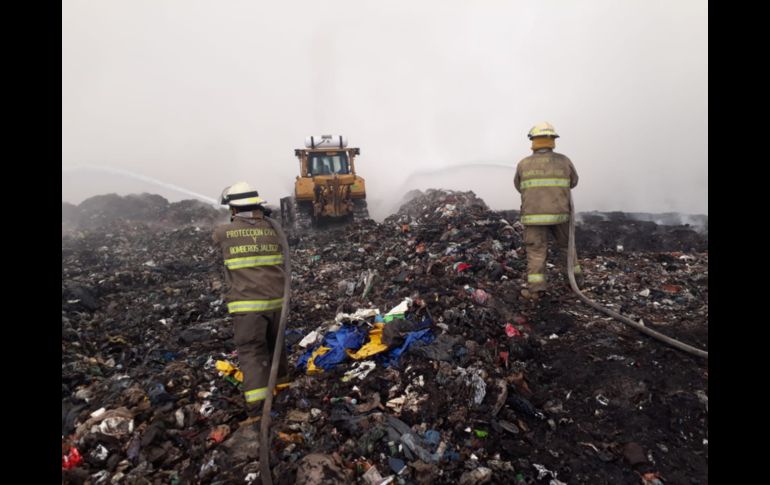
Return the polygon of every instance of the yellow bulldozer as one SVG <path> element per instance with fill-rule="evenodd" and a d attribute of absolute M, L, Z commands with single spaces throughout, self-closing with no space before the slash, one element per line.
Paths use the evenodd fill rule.
<path fill-rule="evenodd" d="M 355 159 L 360 153 L 360 148 L 347 148 L 347 139 L 343 136 L 324 135 L 319 137 L 313 136 L 305 138 L 305 149 L 295 149 L 295 155 L 300 161 L 300 175 L 296 177 L 294 195 L 280 199 L 282 226 L 298 230 L 303 230 L 322 225 L 327 222 L 336 221 L 351 222 L 369 218 L 364 179 L 356 175 L 355 166 Z"/>

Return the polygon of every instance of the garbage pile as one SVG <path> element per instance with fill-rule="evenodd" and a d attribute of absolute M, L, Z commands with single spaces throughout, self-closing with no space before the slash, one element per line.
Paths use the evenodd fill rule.
<path fill-rule="evenodd" d="M 549 268 L 553 291 L 537 306 L 518 298 L 527 273 L 520 224 L 489 208 L 472 193 L 434 190 L 416 194 L 384 222 L 365 221 L 337 229 L 290 236 L 293 270 L 292 303 L 285 343 L 294 382 L 275 396 L 270 454 L 275 483 L 423 484 L 428 483 L 707 483 L 708 450 L 708 376 L 706 363 L 646 338 L 580 304 L 568 291 L 565 279 Z M 210 242 L 210 225 L 163 226 L 135 220 L 62 235 L 62 470 L 64 483 L 260 483 L 258 431 L 238 424 L 245 416 L 230 320 L 221 299 L 222 265 Z M 708 349 L 708 253 L 704 252 L 636 252 L 615 250 L 583 257 L 587 295 L 673 337 Z"/>
<path fill-rule="evenodd" d="M 209 225 L 226 221 L 227 211 L 222 209 L 218 209 L 201 201 L 192 199 L 171 203 L 163 197 L 155 194 L 142 193 L 123 196 L 112 194 L 100 195 L 89 198 L 77 205 L 62 202 L 62 220 L 63 230 L 72 230 L 84 228 L 91 229 L 113 225 L 117 221 L 126 220 L 137 221 L 164 226 L 175 225 L 204 224 Z"/>
<path fill-rule="evenodd" d="M 576 245 L 580 251 L 579 255 L 591 255 L 599 253 L 614 252 L 618 249 L 628 251 L 661 252 L 672 251 L 702 252 L 708 250 L 708 216 L 690 216 L 668 213 L 658 215 L 645 213 L 601 212 L 578 212 L 575 235 Z M 500 211 L 508 220 L 518 220 L 520 211 L 514 210 Z"/>

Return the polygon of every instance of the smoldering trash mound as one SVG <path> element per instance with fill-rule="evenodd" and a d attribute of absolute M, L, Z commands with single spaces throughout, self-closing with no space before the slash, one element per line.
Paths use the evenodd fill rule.
<path fill-rule="evenodd" d="M 88 229 L 103 228 L 124 221 L 144 222 L 150 224 L 164 226 L 176 226 L 194 224 L 212 224 L 226 221 L 227 210 L 216 208 L 204 202 L 192 199 L 171 203 L 163 197 L 158 195 L 144 193 L 121 196 L 114 194 L 110 194 L 94 196 L 85 200 L 78 205 L 62 202 L 62 221 L 63 229 L 75 229 L 84 228 Z"/>
<path fill-rule="evenodd" d="M 292 385 L 275 396 L 271 430 L 270 459 L 275 483 L 514 483 L 527 484 L 708 483 L 708 375 L 706 362 L 656 342 L 590 309 L 572 297 L 556 267 L 547 269 L 552 291 L 536 305 L 518 298 L 527 276 L 520 224 L 490 209 L 472 193 L 434 190 L 416 194 L 384 222 L 366 221 L 330 230 L 290 235 L 292 266 L 292 300 L 285 345 L 292 370 Z M 259 483 L 258 432 L 238 423 L 246 417 L 236 372 L 239 360 L 232 341 L 232 325 L 221 296 L 223 283 L 221 262 L 210 242 L 211 223 L 171 226 L 125 219 L 105 226 L 80 229 L 62 236 L 62 474 L 64 483 Z M 697 347 L 708 350 L 708 252 L 675 248 L 618 251 L 614 240 L 592 251 L 579 251 L 588 296 L 655 329 Z"/>

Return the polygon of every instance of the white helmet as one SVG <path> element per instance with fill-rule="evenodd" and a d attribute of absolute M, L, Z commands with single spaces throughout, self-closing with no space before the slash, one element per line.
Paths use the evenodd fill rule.
<path fill-rule="evenodd" d="M 550 123 L 546 122 L 541 122 L 532 127 L 528 134 L 528 138 L 531 139 L 535 137 L 544 136 L 548 136 L 554 138 L 554 139 L 560 137 L 556 132 L 555 128 Z"/>
<path fill-rule="evenodd" d="M 260 198 L 257 191 L 251 188 L 249 184 L 245 182 L 237 182 L 223 190 L 220 203 L 223 205 L 228 205 L 232 207 L 240 207 L 264 204 L 266 201 Z"/>

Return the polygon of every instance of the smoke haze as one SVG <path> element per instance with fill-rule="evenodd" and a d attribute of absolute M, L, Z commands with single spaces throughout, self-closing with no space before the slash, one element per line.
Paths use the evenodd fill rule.
<path fill-rule="evenodd" d="M 548 2 L 386 1 L 271 2 L 171 0 L 133 0 L 101 2 L 69 0 L 63 3 L 62 75 L 62 199 L 74 203 L 101 193 L 154 192 L 173 200 L 192 197 L 216 199 L 224 187 L 240 180 L 250 181 L 271 204 L 291 192 L 299 164 L 293 154 L 307 135 L 345 134 L 352 146 L 362 148 L 357 170 L 366 180 L 373 217 L 382 218 L 407 189 L 430 187 L 473 190 L 494 209 L 517 209 L 521 201 L 512 184 L 515 164 L 531 152 L 526 134 L 535 122 L 550 121 L 560 134 L 556 150 L 572 158 L 581 179 L 573 194 L 579 210 L 708 213 L 708 79 L 707 2 L 615 1 Z"/>

